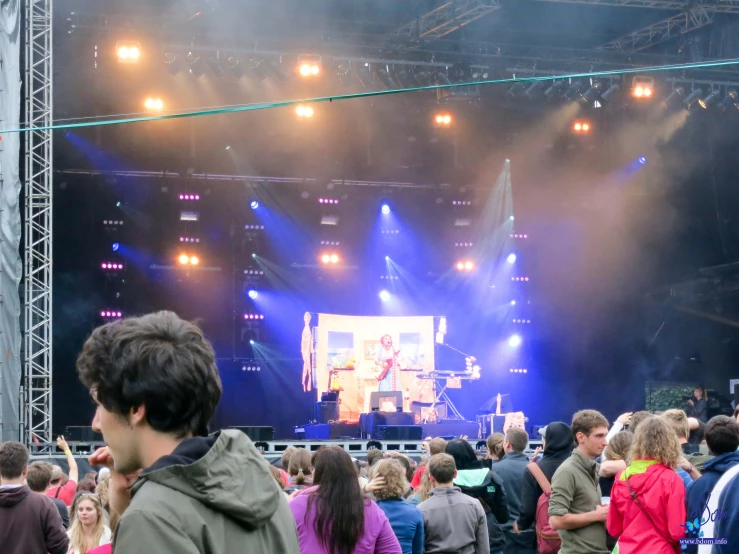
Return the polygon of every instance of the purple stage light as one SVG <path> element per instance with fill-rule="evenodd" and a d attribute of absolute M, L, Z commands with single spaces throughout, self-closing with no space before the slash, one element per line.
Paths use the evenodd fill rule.
<path fill-rule="evenodd" d="M 520 346 L 522 342 L 522 339 L 520 335 L 514 334 L 508 340 L 508 345 L 512 348 L 516 348 Z"/>

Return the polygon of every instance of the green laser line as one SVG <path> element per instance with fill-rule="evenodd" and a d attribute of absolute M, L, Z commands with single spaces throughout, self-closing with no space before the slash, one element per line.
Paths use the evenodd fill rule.
<path fill-rule="evenodd" d="M 142 122 L 170 120 L 192 117 L 226 114 L 284 107 L 305 103 L 318 103 L 395 94 L 482 85 L 545 82 L 547 81 L 602 77 L 640 73 L 649 73 L 730 66 L 739 64 L 739 58 L 725 60 L 634 68 L 596 72 L 576 73 L 566 75 L 540 76 L 477 81 L 378 91 L 371 91 L 332 96 L 328 96 L 297 100 L 290 100 L 243 105 L 196 111 L 191 111 L 140 117 L 34 127 L 25 127 L 14 129 L 0 130 L 0 134 L 61 130 Z"/>

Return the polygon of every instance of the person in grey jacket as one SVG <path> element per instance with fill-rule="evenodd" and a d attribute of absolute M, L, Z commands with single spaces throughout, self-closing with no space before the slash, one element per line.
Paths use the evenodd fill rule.
<path fill-rule="evenodd" d="M 108 446 L 91 455 L 90 464 L 110 467 L 112 483 L 132 473 L 141 472 L 130 488 L 130 505 L 118 501 L 116 511 L 123 513 L 114 536 L 113 545 L 116 554 L 137 554 L 145 552 L 188 554 L 228 554 L 252 552 L 299 553 L 295 523 L 284 495 L 270 473 L 267 463 L 246 435 L 231 429 L 207 437 L 207 425 L 220 398 L 221 386 L 213 349 L 199 328 L 170 312 L 159 313 L 113 322 L 96 329 L 86 342 L 77 362 L 78 373 L 98 405 L 92 427 L 102 434 Z"/>
<path fill-rule="evenodd" d="M 516 533 L 513 525 L 520 516 L 521 510 L 521 498 L 523 482 L 530 461 L 524 452 L 528 444 L 529 437 L 526 431 L 520 428 L 510 428 L 506 433 L 504 443 L 504 450 L 505 454 L 501 460 L 495 464 L 495 472 L 501 479 L 505 488 L 509 511 L 509 521 L 502 525 L 505 537 L 505 554 L 536 554 L 536 534 L 532 529 Z"/>
<path fill-rule="evenodd" d="M 428 466 L 429 477 L 434 486 L 429 499 L 419 504 L 418 508 L 423 514 L 425 533 L 425 554 L 455 553 L 460 554 L 490 554 L 486 516 L 479 500 L 466 495 L 453 485 L 453 481 L 457 474 L 454 458 L 447 454 L 437 454 L 431 457 Z"/>

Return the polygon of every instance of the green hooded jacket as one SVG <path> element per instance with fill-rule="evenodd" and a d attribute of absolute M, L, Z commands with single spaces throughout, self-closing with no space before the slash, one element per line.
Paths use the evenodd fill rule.
<path fill-rule="evenodd" d="M 296 526 L 284 495 L 270 473 L 267 463 L 248 437 L 240 431 L 225 430 L 208 437 L 197 437 L 184 440 L 171 455 L 163 457 L 144 471 L 132 488 L 132 502 L 122 517 L 115 534 L 113 549 L 115 554 L 218 554 L 261 553 L 299 554 Z"/>

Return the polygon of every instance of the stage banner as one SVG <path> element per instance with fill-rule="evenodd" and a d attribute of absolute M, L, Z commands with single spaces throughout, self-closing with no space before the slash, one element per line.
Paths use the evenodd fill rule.
<path fill-rule="evenodd" d="M 338 388 L 340 401 L 340 420 L 358 420 L 360 414 L 370 412 L 370 394 L 378 390 L 378 380 L 381 370 L 378 360 L 382 348 L 381 339 L 389 334 L 398 359 L 398 389 L 403 392 L 403 411 L 410 411 L 411 401 L 434 402 L 432 380 L 419 379 L 417 375 L 431 372 L 434 367 L 434 316 L 389 317 L 345 316 L 319 313 L 316 337 L 316 371 L 315 380 L 317 401 L 323 392 Z"/>

